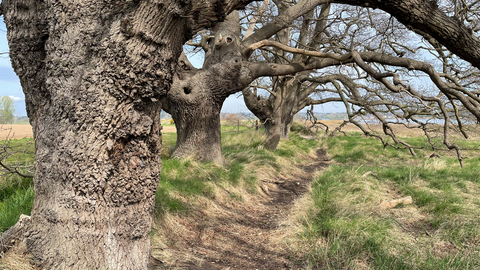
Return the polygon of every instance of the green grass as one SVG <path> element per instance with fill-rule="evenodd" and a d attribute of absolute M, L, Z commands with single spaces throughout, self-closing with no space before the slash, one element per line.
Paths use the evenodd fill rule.
<path fill-rule="evenodd" d="M 293 159 L 300 162 L 300 156 L 305 155 L 317 147 L 318 142 L 304 139 L 293 133 L 288 141 L 282 140 L 276 152 L 266 151 L 261 145 L 263 130 L 257 131 L 244 129 L 239 132 L 223 132 L 235 127 L 222 126 L 222 150 L 227 164 L 225 168 L 209 162 L 199 162 L 192 160 L 183 160 L 171 159 L 169 154 L 162 155 L 162 173 L 156 198 L 155 212 L 160 219 L 165 212 L 180 213 L 190 210 L 195 203 L 195 199 L 199 196 L 211 199 L 215 199 L 215 190 L 231 187 L 242 188 L 249 193 L 256 193 L 257 181 L 256 170 L 260 168 L 271 168 L 275 171 L 282 170 L 281 159 Z M 163 138 L 163 147 L 169 151 L 173 151 L 176 141 L 176 133 L 164 133 Z M 242 194 L 229 192 L 230 199 L 242 201 Z"/>
<path fill-rule="evenodd" d="M 170 159 L 169 157 L 174 148 L 176 141 L 176 133 L 163 133 L 162 173 L 155 199 L 155 215 L 160 218 L 165 212 L 180 213 L 189 211 L 197 196 L 213 199 L 215 195 L 214 189 L 229 187 L 240 187 L 250 193 L 256 193 L 258 181 L 255 170 L 259 167 L 270 167 L 278 171 L 282 168 L 278 159 L 293 158 L 306 153 L 318 145 L 294 135 L 289 142 L 284 141 L 280 143 L 278 152 L 270 152 L 261 147 L 263 129 L 257 132 L 241 127 L 240 132 L 227 132 L 231 130 L 237 131 L 237 126 L 222 127 L 223 147 L 223 151 L 228 166 L 222 167 L 206 162 L 198 162 L 191 160 L 182 160 Z M 17 221 L 20 214 L 30 214 L 34 196 L 32 179 L 11 176 L 0 178 L 0 231 L 6 230 Z M 34 148 L 32 139 L 25 139 L 19 140 L 13 139 L 8 142 L 8 146 L 17 150 L 25 150 L 26 154 L 13 154 L 6 159 L 6 163 L 33 163 L 33 154 Z M 242 201 L 242 194 L 230 192 L 231 200 Z M 296 144 L 302 144 L 298 150 Z"/>
<path fill-rule="evenodd" d="M 0 141 L 0 143 L 2 150 L 0 153 L 0 157 L 7 163 L 13 163 L 11 162 L 22 164 L 29 164 L 33 163 L 34 145 L 34 140 L 31 138 L 24 138 L 22 139 L 13 139 L 6 141 Z M 3 149 L 7 149 L 7 153 L 4 152 Z"/>
<path fill-rule="evenodd" d="M 480 162 L 477 151 L 463 153 L 472 157 L 464 160 L 465 169 L 461 169 L 455 156 L 436 159 L 427 158 L 432 150 L 417 150 L 417 157 L 412 157 L 407 150 L 396 150 L 390 147 L 384 149 L 379 141 L 356 134 L 323 139 L 322 143 L 334 160 L 334 164 L 324 171 L 312 185 L 312 205 L 306 211 L 308 217 L 301 221 L 302 232 L 299 236 L 303 247 L 307 245 L 310 251 L 305 254 L 308 267 L 322 269 L 480 269 L 480 176 Z M 414 203 L 410 205 L 401 205 L 391 209 L 383 210 L 378 206 L 382 200 L 386 201 L 411 195 Z M 418 145 L 425 144 L 421 138 L 405 138 L 409 143 Z M 467 141 L 462 144 L 466 146 L 478 145 L 478 142 Z M 373 172 L 374 176 L 367 174 Z"/>
<path fill-rule="evenodd" d="M 427 147 L 416 150 L 417 157 L 412 157 L 406 149 L 397 150 L 391 147 L 384 148 L 378 140 L 367 138 L 357 133 L 329 138 L 322 138 L 321 142 L 305 139 L 294 132 L 288 141 L 282 139 L 276 152 L 266 151 L 262 146 L 262 131 L 241 130 L 237 134 L 236 127 L 223 127 L 222 148 L 227 164 L 224 168 L 208 162 L 198 162 L 191 160 L 178 160 L 169 158 L 176 141 L 176 133 L 163 133 L 162 173 L 155 199 L 155 219 L 160 220 L 168 213 L 184 215 L 199 207 L 198 200 L 216 200 L 220 190 L 227 190 L 229 199 L 235 202 L 242 202 L 245 196 L 257 193 L 259 182 L 259 171 L 268 171 L 280 175 L 286 170 L 286 164 L 302 162 L 305 156 L 320 146 L 326 149 L 334 162 L 319 174 L 312 184 L 310 204 L 304 207 L 305 214 L 298 220 L 299 232 L 296 239 L 288 239 L 292 246 L 292 258 L 297 258 L 306 269 L 480 269 L 480 159 L 477 151 L 465 151 L 464 169 L 461 169 L 455 156 L 442 151 L 442 158 L 429 159 L 432 150 Z M 31 180 L 17 177 L 0 179 L 0 232 L 17 222 L 19 214 L 29 214 L 33 203 L 34 194 Z M 400 205 L 392 209 L 380 209 L 381 202 L 411 195 L 414 202 L 410 205 Z M 9 156 L 8 162 L 33 162 L 33 147 L 24 155 Z M 402 138 L 414 147 L 423 147 L 427 145 L 424 138 Z M 457 141 L 463 148 L 478 148 L 478 141 Z M 11 140 L 10 146 L 21 149 L 27 140 Z"/>
<path fill-rule="evenodd" d="M 0 202 L 0 233 L 6 230 L 17 222 L 20 215 L 23 214 L 29 215 L 33 204 L 34 195 L 33 186 L 26 189 L 20 188 Z"/>
<path fill-rule="evenodd" d="M 245 126 L 239 125 L 241 126 L 229 125 L 222 125 L 221 127 L 221 131 L 222 133 L 226 133 L 239 132 L 248 130 L 249 128 Z"/>
<path fill-rule="evenodd" d="M 33 190 L 33 181 L 29 178 L 23 178 L 16 175 L 0 176 L 0 233 L 6 230 L 11 226 L 15 224 L 21 214 L 25 214 L 29 215 L 33 204 L 34 193 Z M 4 152 L 0 154 L 3 161 L 7 164 L 26 164 L 31 165 L 33 162 L 33 156 L 34 150 L 33 143 L 33 139 L 29 138 L 23 139 L 14 139 L 7 141 L 1 141 L 0 144 L 6 149 L 8 154 Z M 25 173 L 29 172 L 21 171 Z"/>

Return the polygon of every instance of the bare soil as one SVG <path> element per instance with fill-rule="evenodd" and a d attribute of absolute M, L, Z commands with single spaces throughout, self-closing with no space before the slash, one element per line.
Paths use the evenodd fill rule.
<path fill-rule="evenodd" d="M 265 181 L 270 185 L 263 185 L 262 189 L 264 197 L 252 202 L 240 202 L 235 205 L 220 204 L 214 206 L 216 214 L 209 213 L 211 206 L 205 207 L 205 213 L 196 209 L 197 214 L 193 217 L 179 217 L 174 223 L 172 230 L 178 230 L 176 236 L 169 235 L 161 242 L 167 242 L 166 246 L 154 247 L 152 269 L 204 269 L 209 270 L 246 269 L 303 269 L 304 265 L 285 248 L 285 243 L 281 243 L 279 234 L 283 233 L 278 229 L 291 213 L 294 201 L 307 192 L 315 173 L 328 165 L 328 159 L 325 150 L 317 150 L 316 155 L 305 162 L 302 168 L 303 173 L 292 177 L 272 179 Z"/>

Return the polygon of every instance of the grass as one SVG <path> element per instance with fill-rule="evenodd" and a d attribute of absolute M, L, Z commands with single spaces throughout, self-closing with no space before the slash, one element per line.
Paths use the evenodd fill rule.
<path fill-rule="evenodd" d="M 431 159 L 429 149 L 417 150 L 417 157 L 412 157 L 407 150 L 384 149 L 379 141 L 354 133 L 349 135 L 323 139 L 322 144 L 335 162 L 312 183 L 311 201 L 302 219 L 297 221 L 300 229 L 297 251 L 299 257 L 308 259 L 305 267 L 319 269 L 480 269 L 480 160 L 477 152 L 466 152 L 471 157 L 464 160 L 465 169 L 461 169 L 455 156 Z M 392 209 L 383 209 L 378 206 L 381 201 L 388 201 L 406 196 L 412 196 L 414 203 L 410 205 L 400 205 Z M 424 144 L 421 138 L 404 138 L 410 143 Z M 464 142 L 464 145 L 478 145 L 478 142 Z M 300 245 L 303 250 L 307 246 L 308 253 L 298 251 Z"/>
<path fill-rule="evenodd" d="M 278 172 L 282 168 L 281 160 L 293 158 L 306 154 L 317 145 L 294 135 L 291 142 L 281 143 L 277 152 L 273 153 L 262 148 L 261 143 L 263 138 L 253 131 L 240 126 L 240 132 L 236 132 L 237 126 L 233 127 L 223 127 L 223 152 L 228 164 L 226 167 L 220 167 L 210 163 L 197 162 L 193 160 L 178 160 L 169 158 L 170 153 L 174 148 L 176 140 L 176 133 L 163 133 L 162 173 L 155 200 L 155 215 L 160 218 L 166 213 L 181 213 L 189 211 L 195 203 L 196 198 L 201 197 L 213 199 L 218 189 L 230 189 L 229 197 L 234 200 L 239 201 L 243 200 L 242 191 L 234 192 L 235 188 L 251 194 L 257 192 L 258 182 L 257 170 L 261 168 L 271 168 Z M 15 176 L 0 178 L 0 233 L 16 223 L 20 214 L 30 214 L 34 197 L 32 180 Z M 7 163 L 17 162 L 24 163 L 33 163 L 33 141 L 29 139 L 14 139 L 7 142 L 12 149 L 19 149 L 29 145 L 25 154 L 10 155 L 6 160 Z M 295 146 L 296 142 L 303 145 L 299 151 Z M 227 132 L 234 129 L 235 132 Z"/>
<path fill-rule="evenodd" d="M 307 158 L 318 146 L 318 142 L 307 140 L 295 134 L 291 135 L 291 141 L 282 140 L 276 152 L 267 151 L 263 148 L 261 143 L 265 139 L 262 131 L 244 130 L 239 132 L 222 132 L 222 151 L 226 161 L 226 167 L 221 167 L 212 163 L 170 159 L 167 152 L 162 158 L 163 168 L 156 199 L 154 225 L 152 229 L 152 254 L 170 266 L 178 264 L 179 257 L 190 256 L 182 253 L 184 246 L 203 241 L 198 239 L 216 227 L 232 226 L 245 215 L 245 211 L 256 214 L 262 206 L 268 193 L 274 191 L 277 186 L 273 181 L 280 181 L 284 178 L 302 175 L 303 171 L 298 164 L 304 162 Z M 175 144 L 175 134 L 164 134 L 163 146 L 171 151 Z M 235 244 L 227 240 L 223 245 L 226 250 Z M 237 226 L 244 227 L 244 220 Z"/>
<path fill-rule="evenodd" d="M 17 222 L 20 215 L 23 214 L 29 215 L 33 204 L 34 194 L 33 187 L 29 187 L 26 189 L 21 188 L 17 190 L 12 194 L 3 200 L 0 204 L 0 233 L 6 230 Z"/>
<path fill-rule="evenodd" d="M 321 138 L 321 142 L 305 139 L 296 133 L 291 134 L 289 141 L 282 140 L 276 152 L 265 151 L 261 144 L 263 138 L 253 131 L 228 132 L 227 127 L 222 134 L 223 152 L 228 166 L 220 167 L 212 163 L 170 159 L 169 154 L 174 147 L 176 133 L 163 133 L 162 173 L 155 199 L 155 223 L 171 223 L 169 228 L 179 228 L 177 233 L 181 234 L 185 224 L 178 224 L 178 220 L 210 217 L 208 211 L 213 211 L 212 202 L 231 204 L 248 201 L 258 195 L 263 180 L 280 178 L 319 146 L 326 149 L 332 160 L 331 165 L 320 173 L 312 184 L 311 192 L 302 199 L 306 203 L 292 210 L 293 227 L 288 228 L 287 239 L 293 257 L 306 269 L 480 269 L 480 159 L 476 151 L 465 151 L 464 169 L 461 169 L 455 155 L 442 152 L 440 158 L 429 158 L 432 151 L 427 148 L 416 150 L 417 157 L 412 157 L 407 150 L 398 150 L 388 147 L 384 149 L 380 142 L 357 133 L 329 138 Z M 33 189 L 30 179 L 10 178 L 0 181 L 0 230 L 4 230 L 15 223 L 20 214 L 29 214 L 33 200 Z M 406 196 L 413 197 L 413 205 L 399 205 L 392 209 L 379 208 L 380 201 L 389 201 Z M 427 144 L 423 138 L 413 137 L 402 139 L 415 147 L 422 147 Z M 463 148 L 478 148 L 478 142 L 460 141 Z M 154 238 L 162 231 L 155 226 L 152 232 Z M 31 159 L 30 153 L 23 161 Z M 21 140 L 12 144 L 22 145 Z"/>
<path fill-rule="evenodd" d="M 33 204 L 33 200 L 34 196 L 32 179 L 24 178 L 14 175 L 7 176 L 1 176 L 0 181 L 0 233 L 6 230 L 11 226 L 15 224 L 21 214 L 25 214 L 29 215 Z M 3 155 L 2 160 L 7 164 L 29 164 L 33 163 L 33 141 L 30 137 L 23 139 L 13 139 L 6 142 L 4 141 L 0 142 L 4 149 L 8 149 L 8 155 Z"/>
<path fill-rule="evenodd" d="M 195 204 L 196 198 L 201 197 L 214 199 L 218 189 L 243 190 L 236 193 L 229 191 L 229 195 L 232 199 L 242 201 L 242 191 L 248 193 L 255 193 L 258 186 L 258 176 L 257 171 L 268 167 L 277 173 L 284 167 L 282 160 L 293 159 L 299 162 L 302 156 L 306 155 L 316 147 L 318 143 L 304 139 L 293 133 L 290 140 L 281 142 L 277 151 L 273 152 L 261 148 L 263 137 L 253 130 L 241 130 L 240 132 L 222 133 L 222 148 L 227 164 L 224 168 L 208 162 L 199 162 L 188 159 L 184 160 L 170 159 L 169 154 L 164 151 L 162 173 L 156 198 L 155 212 L 158 218 L 167 213 L 180 213 L 190 210 Z M 163 146 L 169 152 L 175 147 L 176 133 L 164 133 L 163 138 Z"/>

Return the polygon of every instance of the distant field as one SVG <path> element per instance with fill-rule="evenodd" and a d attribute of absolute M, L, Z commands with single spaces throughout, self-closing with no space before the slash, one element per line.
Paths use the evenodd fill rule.
<path fill-rule="evenodd" d="M 0 126 L 0 140 L 4 140 L 10 134 L 10 138 L 16 138 L 18 139 L 28 137 L 33 137 L 32 129 L 29 124 L 16 124 L 14 125 L 4 125 Z M 404 126 L 398 125 L 393 125 L 393 128 L 396 134 L 404 137 L 421 136 L 423 135 L 421 130 L 415 129 L 408 129 Z M 330 131 L 331 131 L 343 123 L 343 120 L 325 120 L 321 122 L 329 126 Z M 350 123 L 341 129 L 347 132 L 356 131 L 360 132 L 361 131 L 358 127 Z M 163 127 L 162 131 L 168 133 L 175 133 L 176 129 L 174 125 L 170 124 L 161 126 Z M 381 125 L 377 124 L 372 124 L 368 125 L 364 125 L 364 126 L 380 133 L 382 133 L 382 129 Z M 222 132 L 235 131 L 237 127 L 235 126 L 229 126 L 230 130 L 227 128 L 222 130 Z M 472 134 L 472 136 L 477 137 L 476 132 Z M 304 124 L 303 122 L 299 122 L 300 124 Z"/>
<path fill-rule="evenodd" d="M 17 125 L 4 125 L 0 126 L 0 141 L 6 139 L 7 137 L 12 138 L 18 139 L 25 138 L 29 138 L 33 137 L 33 133 L 32 128 L 30 125 L 23 125 L 19 124 Z M 163 126 L 163 132 L 176 132 L 176 130 L 175 126 Z"/>
<path fill-rule="evenodd" d="M 4 140 L 8 137 L 9 138 L 16 138 L 18 139 L 27 137 L 29 138 L 33 137 L 32 127 L 29 125 L 15 124 L 17 125 L 1 125 L 0 128 L 0 140 Z"/>

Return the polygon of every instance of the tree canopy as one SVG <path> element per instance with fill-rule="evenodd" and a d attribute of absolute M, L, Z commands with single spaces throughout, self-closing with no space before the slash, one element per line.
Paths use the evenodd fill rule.
<path fill-rule="evenodd" d="M 15 108 L 14 101 L 11 97 L 7 96 L 4 96 L 0 98 L 0 124 L 2 124 L 13 123 L 13 122 L 15 118 Z"/>
<path fill-rule="evenodd" d="M 468 124 L 475 123 L 480 115 L 478 93 L 478 70 L 473 65 L 454 54 L 429 34 L 410 25 L 420 23 L 415 20 L 406 26 L 386 12 L 367 7 L 338 4 L 327 4 L 308 8 L 308 12 L 294 13 L 312 3 L 272 1 L 263 1 L 263 5 L 252 5 L 241 14 L 243 25 L 239 40 L 243 49 L 244 61 L 248 60 L 252 66 L 262 67 L 259 73 L 252 69 L 252 74 L 259 74 L 250 89 L 243 89 L 245 101 L 250 110 L 259 117 L 269 130 L 276 125 L 283 126 L 270 134 L 272 138 L 286 135 L 294 115 L 300 110 L 311 105 L 339 102 L 344 104 L 350 122 L 355 123 L 367 135 L 378 137 L 387 147 L 389 138 L 396 144 L 409 148 L 414 156 L 414 150 L 393 133 L 395 124 L 421 129 L 434 149 L 439 147 L 429 139 L 441 135 L 445 146 L 456 151 L 461 163 L 461 149 L 450 141 L 451 130 L 459 130 L 462 135 L 467 137 Z M 383 135 L 364 128 L 358 121 L 361 117 L 366 121 L 375 121 L 384 127 Z M 465 25 L 458 25 L 458 32 L 465 27 L 473 27 L 476 7 L 474 2 L 469 9 L 470 15 L 464 15 Z M 456 6 L 437 6 L 434 14 L 458 10 L 461 4 L 457 2 Z M 196 42 L 187 43 L 204 49 L 203 40 L 209 36 L 202 33 Z M 384 7 L 393 14 L 412 14 L 415 10 L 408 11 Z M 238 87 L 228 89 L 228 94 L 240 91 Z M 270 75 L 278 75 L 268 80 L 257 78 Z M 439 135 L 436 125 L 443 123 L 443 128 Z M 413 6 L 420 12 L 423 6 Z M 436 29 L 430 29 L 432 36 Z M 272 73 L 273 66 L 277 74 Z"/>

